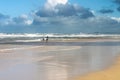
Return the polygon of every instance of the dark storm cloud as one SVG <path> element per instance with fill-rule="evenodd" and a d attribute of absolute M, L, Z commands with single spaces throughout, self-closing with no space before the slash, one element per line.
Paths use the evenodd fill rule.
<path fill-rule="evenodd" d="M 103 14 L 109 13 L 113 13 L 115 11 L 111 9 L 102 9 L 98 11 Z"/>

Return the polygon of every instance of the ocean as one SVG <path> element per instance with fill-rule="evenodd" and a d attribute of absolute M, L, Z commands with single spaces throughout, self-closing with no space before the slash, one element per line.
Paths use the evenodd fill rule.
<path fill-rule="evenodd" d="M 51 33 L 47 34 L 46 32 L 46 34 L 38 33 L 30 34 L 26 33 L 22 34 L 18 33 L 19 34 L 12 34 L 0 33 L 0 44 L 12 44 L 27 45 L 45 45 L 43 41 L 43 38 L 46 38 L 47 36 L 49 37 L 49 41 L 48 41 L 47 45 L 51 45 L 49 46 L 53 45 L 58 46 L 56 45 L 60 46 L 61 45 L 66 46 L 64 45 L 69 46 L 119 46 L 120 44 L 120 40 L 119 42 L 120 36 L 120 34 L 113 34 L 115 35 L 111 34 L 82 34 L 84 33 L 76 34 L 59 34 Z M 95 40 L 93 43 L 91 40 L 91 39 Z M 96 41 L 96 40 L 100 40 L 100 41 Z M 102 39 L 104 41 L 101 41 Z M 78 41 L 73 41 L 76 40 Z"/>

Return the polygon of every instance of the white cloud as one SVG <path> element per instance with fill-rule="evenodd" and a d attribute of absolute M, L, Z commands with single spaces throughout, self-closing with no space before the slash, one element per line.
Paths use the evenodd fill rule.
<path fill-rule="evenodd" d="M 120 16 L 119 18 L 115 17 L 111 17 L 111 19 L 115 20 L 120 23 Z"/>
<path fill-rule="evenodd" d="M 31 20 L 27 20 L 26 19 L 25 24 L 30 25 L 34 22 Z"/>
<path fill-rule="evenodd" d="M 19 17 L 26 19 L 28 18 L 28 15 L 24 14 L 23 14 Z"/>
<path fill-rule="evenodd" d="M 15 17 L 11 18 L 13 17 L 9 17 L 5 18 L 7 17 L 1 19 L 0 22 L 0 26 L 3 25 L 5 26 L 10 25 L 31 25 L 33 21 L 33 20 L 28 17 L 28 15 L 24 14 L 17 17 Z"/>
<path fill-rule="evenodd" d="M 28 15 L 24 14 L 23 14 L 19 17 L 24 20 L 24 24 L 29 25 L 31 25 L 33 21 L 29 19 Z"/>
<path fill-rule="evenodd" d="M 60 4 L 64 4 L 64 5 L 69 1 L 67 0 L 47 0 L 46 5 L 45 3 L 45 8 L 48 9 L 54 9 L 56 5 Z"/>

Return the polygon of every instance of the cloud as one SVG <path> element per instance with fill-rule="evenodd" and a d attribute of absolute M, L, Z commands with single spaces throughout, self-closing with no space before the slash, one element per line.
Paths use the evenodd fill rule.
<path fill-rule="evenodd" d="M 14 25 L 31 25 L 32 24 L 32 20 L 29 19 L 27 15 L 23 14 L 23 15 L 17 17 L 13 17 L 13 18 L 7 15 L 0 14 L 0 26 L 3 25 L 1 26 Z"/>
<path fill-rule="evenodd" d="M 116 3 L 118 7 L 117 6 L 117 11 L 119 11 L 120 13 L 120 0 L 114 0 L 114 3 Z"/>
<path fill-rule="evenodd" d="M 5 29 L 1 29 L 1 27 L 0 26 L 0 31 L 4 30 L 10 30 L 14 32 L 14 31 L 19 32 L 32 32 L 39 33 L 37 32 L 50 33 L 81 33 L 79 32 L 86 33 L 120 33 L 120 18 L 114 17 L 101 17 L 95 16 L 94 10 L 92 10 L 88 8 L 86 8 L 77 4 L 72 4 L 67 1 L 69 0 L 47 0 L 47 1 L 44 6 L 34 12 L 32 16 L 33 16 L 32 19 L 29 17 L 32 17 L 25 14 L 22 15 L 17 17 L 12 17 L 14 18 L 1 14 L 0 15 L 0 25 L 3 24 L 7 27 Z M 102 8 L 101 13 L 112 13 L 112 10 L 110 9 L 103 9 Z M 25 27 L 28 26 L 30 27 Z"/>
<path fill-rule="evenodd" d="M 60 16 L 70 16 L 77 15 L 77 11 L 78 12 L 75 8 L 74 5 L 69 4 L 63 5 L 64 4 L 60 4 L 55 7 L 55 8 L 57 11 L 57 15 Z"/>
<path fill-rule="evenodd" d="M 120 13 L 120 5 L 117 9 Z"/>
<path fill-rule="evenodd" d="M 9 25 L 5 27 L 3 28 L 5 29 L 1 29 L 1 26 L 0 28 L 0 32 L 1 30 L 5 31 L 6 32 L 5 30 L 9 30 L 13 32 L 22 32 L 26 33 L 24 32 L 40 33 L 38 32 L 43 33 L 68 33 L 66 34 L 71 33 L 103 33 L 101 34 L 108 33 L 120 33 L 120 26 L 119 28 L 120 24 L 120 19 L 116 17 L 95 17 L 84 19 L 82 19 L 76 16 L 72 16 L 68 17 L 58 16 L 60 17 L 53 17 L 55 18 L 48 17 L 44 17 L 40 18 L 39 16 L 39 18 L 37 17 L 38 20 L 35 21 L 40 21 L 36 23 L 38 24 L 37 26 L 35 22 L 35 24 L 29 25 L 29 27 L 26 27 L 26 25 L 22 25 L 22 26 L 18 24 L 19 25 Z"/>
<path fill-rule="evenodd" d="M 8 24 L 10 20 L 10 16 L 2 14 L 1 12 L 0 14 L 0 25 L 7 25 Z"/>
<path fill-rule="evenodd" d="M 57 14 L 53 11 L 51 10 L 41 9 L 39 10 L 34 14 L 41 17 L 52 17 L 56 15 Z"/>
<path fill-rule="evenodd" d="M 64 5 L 69 1 L 67 0 L 47 0 L 46 5 L 45 3 L 45 8 L 48 9 L 54 9 L 55 6 L 59 4 L 64 4 Z"/>
<path fill-rule="evenodd" d="M 119 5 L 120 5 L 120 0 L 114 0 L 115 3 Z"/>
<path fill-rule="evenodd" d="M 111 9 L 102 9 L 98 11 L 103 14 L 109 13 L 113 13 L 115 11 Z"/>
<path fill-rule="evenodd" d="M 66 3 L 68 4 L 59 4 L 54 7 L 54 10 L 43 8 L 39 10 L 35 13 L 36 16 L 43 17 L 51 17 L 62 16 L 66 17 L 73 16 L 77 16 L 81 18 L 87 18 L 94 17 L 94 15 L 91 10 L 80 6 L 76 4 L 72 4 Z"/>
<path fill-rule="evenodd" d="M 10 18 L 8 17 L 10 16 L 6 15 L 0 13 L 0 19 L 5 19 Z"/>
<path fill-rule="evenodd" d="M 54 6 L 54 9 L 49 9 L 45 7 L 42 8 L 35 12 L 34 17 L 33 24 L 31 25 L 37 26 L 38 29 L 42 31 L 52 32 L 59 33 L 81 33 L 79 32 L 87 33 L 85 32 L 90 33 L 111 33 L 109 32 L 119 33 L 120 28 L 119 27 L 120 25 L 119 18 L 107 17 L 101 17 L 95 16 L 94 11 L 89 9 L 90 8 L 85 8 L 77 4 L 71 4 L 67 2 L 66 4 L 58 4 Z M 104 9 L 100 11 L 105 14 L 106 13 L 110 13 L 114 12 L 113 10 L 109 9 Z"/>
<path fill-rule="evenodd" d="M 114 17 L 112 17 L 110 18 L 118 22 L 119 24 L 120 22 L 120 18 Z"/>
<path fill-rule="evenodd" d="M 14 24 L 19 24 L 28 25 L 32 24 L 32 20 L 29 19 L 27 15 L 23 14 L 23 15 L 16 17 L 15 17 L 12 19 Z"/>
<path fill-rule="evenodd" d="M 72 16 L 68 17 L 58 17 L 52 18 L 52 19 L 47 17 L 42 19 L 42 21 L 40 17 L 37 21 L 36 19 L 36 23 L 34 22 L 35 23 L 34 26 L 37 22 L 38 26 L 37 28 L 40 28 L 37 30 L 50 32 L 61 33 L 81 33 L 79 32 L 86 33 L 111 33 L 109 32 L 113 33 L 112 32 L 116 33 L 120 33 L 119 31 L 120 29 L 120 19 L 116 17 L 112 18 L 114 17 L 95 17 L 84 19 L 82 19 L 76 16 Z M 38 21 L 39 20 L 41 21 Z"/>
<path fill-rule="evenodd" d="M 88 9 L 80 6 L 76 4 L 68 4 L 64 5 L 57 5 L 55 9 L 59 12 L 57 14 L 60 16 L 66 16 L 64 17 L 71 16 L 77 16 L 83 18 L 95 17 L 94 16 L 94 14 Z"/>

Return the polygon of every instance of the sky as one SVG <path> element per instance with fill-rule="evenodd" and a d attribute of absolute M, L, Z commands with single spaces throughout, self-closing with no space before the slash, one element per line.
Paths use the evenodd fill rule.
<path fill-rule="evenodd" d="M 103 33 L 120 34 L 120 0 L 0 0 L 0 33 Z"/>

